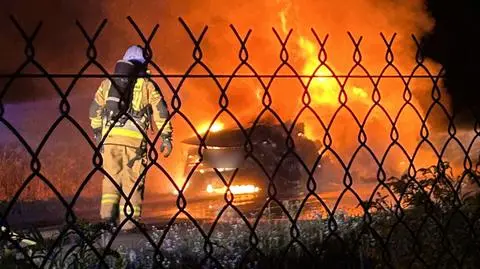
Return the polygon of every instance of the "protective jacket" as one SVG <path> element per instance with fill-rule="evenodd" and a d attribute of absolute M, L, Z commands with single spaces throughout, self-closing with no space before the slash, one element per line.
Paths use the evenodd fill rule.
<path fill-rule="evenodd" d="M 156 87 L 154 83 L 147 78 L 138 78 L 133 89 L 129 114 L 131 118 L 123 122 L 119 121 L 111 128 L 109 124 L 105 110 L 106 105 L 112 83 L 109 79 L 103 80 L 96 92 L 95 97 L 91 105 L 89 115 L 92 129 L 102 129 L 102 136 L 107 135 L 107 137 L 104 144 L 111 144 L 124 145 L 134 147 L 140 147 L 144 136 L 138 127 L 142 128 L 145 134 L 152 118 L 158 130 L 162 130 L 162 136 L 166 137 L 170 137 L 172 133 L 172 125 L 167 119 L 170 115 L 166 104 L 160 92 Z M 135 122 L 132 121 L 132 117 Z"/>

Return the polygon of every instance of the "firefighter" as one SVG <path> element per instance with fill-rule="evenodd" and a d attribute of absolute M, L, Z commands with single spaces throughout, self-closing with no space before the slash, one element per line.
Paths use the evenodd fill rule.
<path fill-rule="evenodd" d="M 102 184 L 102 192 L 100 214 L 103 221 L 113 225 L 117 225 L 128 219 L 121 230 L 125 232 L 137 231 L 135 223 L 129 217 L 140 223 L 145 182 L 144 171 L 146 164 L 146 140 L 145 135 L 153 119 L 158 130 L 162 130 L 160 137 L 161 141 L 160 150 L 166 158 L 172 152 L 172 124 L 167 120 L 169 113 L 165 100 L 153 81 L 141 75 L 147 72 L 143 50 L 141 46 L 131 46 L 126 51 L 123 58 L 116 63 L 114 74 L 120 76 L 103 80 L 97 90 L 89 112 L 90 123 L 97 143 L 105 138 L 102 149 L 103 167 L 120 189 L 116 187 L 108 176 L 104 177 Z M 133 190 L 129 204 L 127 204 L 121 192 L 123 192 L 127 198 Z"/>

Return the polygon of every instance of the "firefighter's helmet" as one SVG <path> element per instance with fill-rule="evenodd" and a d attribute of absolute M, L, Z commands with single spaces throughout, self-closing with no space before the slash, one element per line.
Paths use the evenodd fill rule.
<path fill-rule="evenodd" d="M 145 58 L 143 54 L 143 48 L 137 45 L 133 45 L 128 48 L 123 57 L 123 61 L 124 60 L 132 62 L 137 62 L 143 64 L 146 62 Z"/>

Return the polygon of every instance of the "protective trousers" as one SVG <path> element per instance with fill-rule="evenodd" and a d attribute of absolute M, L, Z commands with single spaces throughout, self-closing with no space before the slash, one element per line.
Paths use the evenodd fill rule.
<path fill-rule="evenodd" d="M 102 185 L 102 193 L 100 213 L 102 220 L 121 223 L 127 218 L 128 220 L 122 228 L 124 230 L 135 228 L 135 224 L 129 219 L 130 213 L 133 220 L 140 221 L 144 191 L 144 176 L 140 178 L 145 168 L 144 158 L 137 158 L 137 148 L 123 145 L 105 144 L 104 147 L 103 157 L 104 169 L 118 185 L 119 189 L 113 183 L 111 179 L 105 176 Z M 131 168 L 127 165 L 132 159 L 136 159 Z M 123 197 L 130 197 L 130 207 Z M 119 188 L 122 190 L 124 195 L 120 192 Z M 131 212 L 133 209 L 133 215 Z"/>

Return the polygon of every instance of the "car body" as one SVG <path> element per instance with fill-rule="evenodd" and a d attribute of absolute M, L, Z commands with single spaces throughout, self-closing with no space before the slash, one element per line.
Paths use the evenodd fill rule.
<path fill-rule="evenodd" d="M 205 141 L 206 146 L 202 147 L 197 136 L 192 137 L 182 141 L 186 158 L 184 173 L 184 177 L 187 181 L 187 186 L 184 192 L 187 197 L 197 196 L 204 197 L 209 197 L 217 195 L 225 195 L 227 188 L 225 183 L 232 181 L 230 188 L 236 200 L 240 199 L 260 198 L 268 196 L 270 184 L 275 186 L 276 197 L 280 199 L 298 196 L 304 196 L 308 175 L 302 164 L 294 154 L 288 152 L 286 131 L 281 125 L 259 124 L 245 129 L 245 133 L 239 128 L 226 129 L 213 133 L 209 133 Z M 303 124 L 298 124 L 292 133 L 293 145 L 292 149 L 310 169 L 318 156 L 319 145 L 304 136 Z M 246 134 L 251 133 L 250 144 L 246 147 Z M 248 148 L 252 149 L 251 156 L 247 156 Z M 271 195 L 274 188 L 270 187 Z"/>

